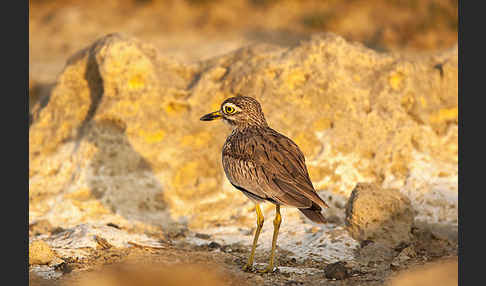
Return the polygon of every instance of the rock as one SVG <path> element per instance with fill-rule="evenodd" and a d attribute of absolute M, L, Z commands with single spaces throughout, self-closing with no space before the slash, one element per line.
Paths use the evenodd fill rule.
<path fill-rule="evenodd" d="M 73 267 L 68 264 L 64 262 L 61 263 L 55 266 L 55 270 L 62 272 L 63 274 L 67 274 L 72 272 L 73 268 Z"/>
<path fill-rule="evenodd" d="M 33 235 L 46 234 L 50 233 L 52 230 L 53 229 L 51 223 L 50 225 L 49 221 L 44 219 L 45 220 L 42 220 L 36 221 L 30 224 L 29 225 L 29 236 Z"/>
<path fill-rule="evenodd" d="M 199 116 L 217 109 L 225 98 L 239 93 L 256 97 L 261 103 L 269 124 L 291 138 L 300 146 L 306 157 L 311 178 L 318 190 L 324 188 L 333 193 L 348 197 L 356 182 L 377 181 L 386 186 L 404 187 L 404 191 L 415 192 L 414 182 L 425 182 L 419 191 L 427 193 L 436 181 L 457 178 L 457 47 L 433 54 L 412 57 L 398 54 L 380 53 L 332 34 L 319 35 L 292 48 L 264 45 L 252 46 L 199 63 L 183 64 L 159 55 L 153 46 L 121 34 L 110 34 L 70 57 L 41 108 L 36 109 L 29 132 L 29 220 L 46 219 L 54 226 L 70 227 L 88 222 L 113 223 L 124 228 L 135 222 L 151 225 L 186 224 L 192 228 L 201 228 L 227 222 L 254 225 L 254 220 L 251 202 L 227 182 L 221 167 L 221 147 L 229 130 L 222 124 L 200 123 Z M 428 173 L 413 171 L 419 167 L 417 154 L 424 154 L 420 158 L 438 166 L 453 166 L 444 173 L 439 168 L 424 168 Z M 457 218 L 457 209 L 435 204 L 437 209 L 447 209 L 445 220 Z M 442 74 L 433 67 L 442 63 Z M 457 184 L 452 194 L 457 195 Z"/>
<path fill-rule="evenodd" d="M 293 280 L 289 280 L 291 281 L 287 281 L 282 285 L 287 286 L 295 286 L 304 285 L 304 282 Z"/>
<path fill-rule="evenodd" d="M 338 262 L 327 265 L 324 270 L 325 273 L 325 277 L 329 279 L 342 280 L 348 278 L 350 275 L 349 270 L 346 268 L 345 263 L 341 262 Z"/>
<path fill-rule="evenodd" d="M 418 267 L 415 269 L 409 270 L 402 272 L 385 283 L 388 286 L 421 286 L 430 285 L 453 286 L 458 285 L 458 263 L 457 258 L 451 260 L 438 262 L 434 263 L 430 263 L 424 266 Z"/>
<path fill-rule="evenodd" d="M 81 258 L 86 257 L 89 253 L 88 249 L 108 249 L 112 247 L 123 248 L 135 246 L 135 247 L 150 248 L 156 249 L 165 247 L 164 243 L 156 239 L 145 234 L 131 233 L 124 230 L 111 227 L 99 224 L 82 224 L 51 236 L 48 239 L 51 246 L 57 251 L 58 255 L 64 258 L 70 258 L 74 257 Z"/>
<path fill-rule="evenodd" d="M 412 238 L 411 231 L 414 220 L 414 212 L 409 199 L 398 191 L 393 189 L 384 189 L 375 184 L 369 183 L 359 183 L 353 191 L 348 201 L 346 209 L 346 222 L 347 228 L 352 237 L 360 241 L 371 240 L 391 247 L 395 247 L 402 243 L 410 242 Z"/>
<path fill-rule="evenodd" d="M 221 245 L 218 243 L 213 241 L 212 243 L 211 241 L 208 245 L 209 250 L 210 249 L 214 249 L 221 248 Z"/>
<path fill-rule="evenodd" d="M 195 233 L 195 237 L 198 238 L 206 240 L 210 239 L 211 237 L 210 235 L 202 233 Z"/>
<path fill-rule="evenodd" d="M 392 266 L 394 267 L 398 267 L 400 266 L 407 261 L 417 256 L 417 254 L 414 249 L 413 246 L 411 246 L 404 248 L 399 254 L 399 255 L 395 257 L 391 263 Z"/>
<path fill-rule="evenodd" d="M 45 241 L 41 240 L 36 240 L 29 244 L 29 265 L 37 265 L 48 264 L 56 258 L 55 254 L 51 248 Z"/>

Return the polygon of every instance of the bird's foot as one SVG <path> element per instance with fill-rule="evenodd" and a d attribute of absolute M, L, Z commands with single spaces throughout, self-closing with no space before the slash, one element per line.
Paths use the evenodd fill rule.
<path fill-rule="evenodd" d="M 246 272 L 254 272 L 255 270 L 256 269 L 252 266 L 254 265 L 249 264 L 245 264 L 241 269 Z"/>
<path fill-rule="evenodd" d="M 268 265 L 266 268 L 258 270 L 259 273 L 271 273 L 278 272 L 278 267 L 273 267 L 275 266 Z"/>

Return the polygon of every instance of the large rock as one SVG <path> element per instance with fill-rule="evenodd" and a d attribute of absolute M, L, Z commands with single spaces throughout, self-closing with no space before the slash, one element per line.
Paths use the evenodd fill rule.
<path fill-rule="evenodd" d="M 414 219 L 414 212 L 409 199 L 398 191 L 393 189 L 383 189 L 375 184 L 369 183 L 365 184 L 358 184 L 350 196 L 346 209 L 346 222 L 349 231 L 353 238 L 361 241 L 370 240 L 382 243 L 393 247 L 403 243 L 408 243 L 412 239 L 411 230 Z"/>
<path fill-rule="evenodd" d="M 379 53 L 331 34 L 319 36 L 292 48 L 263 45 L 248 47 L 220 57 L 193 65 L 185 65 L 160 56 L 152 46 L 121 34 L 113 34 L 102 38 L 71 57 L 42 105 L 33 107 L 36 113 L 29 131 L 29 213 L 31 222 L 43 218 L 55 225 L 72 226 L 84 221 L 113 222 L 122 226 L 129 221 L 157 225 L 185 222 L 194 227 L 240 222 L 253 225 L 252 204 L 226 181 L 221 165 L 221 148 L 229 129 L 216 121 L 210 124 L 199 122 L 199 116 L 216 109 L 225 98 L 239 93 L 256 97 L 260 101 L 270 126 L 295 140 L 305 154 L 311 178 L 317 188 L 347 197 L 357 182 L 376 181 L 386 187 L 400 188 L 416 197 L 419 204 L 427 205 L 430 200 L 424 194 L 445 190 L 457 198 L 457 47 L 431 55 L 413 56 Z M 457 220 L 457 204 L 444 206 L 434 201 L 432 207 L 446 211 L 429 213 L 424 209 L 423 216 L 445 221 Z"/>

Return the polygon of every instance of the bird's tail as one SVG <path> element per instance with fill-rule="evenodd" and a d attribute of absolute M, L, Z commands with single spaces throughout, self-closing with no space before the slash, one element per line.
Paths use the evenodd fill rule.
<path fill-rule="evenodd" d="M 308 218 L 312 221 L 318 223 L 324 223 L 327 221 L 326 220 L 322 214 L 321 211 L 322 210 L 320 206 L 314 203 L 313 203 L 311 207 L 309 208 L 300 208 L 299 210 Z"/>

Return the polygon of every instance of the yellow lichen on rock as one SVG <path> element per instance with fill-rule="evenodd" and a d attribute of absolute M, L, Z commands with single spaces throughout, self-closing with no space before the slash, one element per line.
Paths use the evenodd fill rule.
<path fill-rule="evenodd" d="M 332 123 L 330 119 L 328 118 L 320 118 L 312 123 L 312 129 L 316 130 L 317 131 L 322 131 L 327 129 L 331 127 L 331 123 Z"/>
<path fill-rule="evenodd" d="M 199 165 L 197 162 L 188 162 L 178 169 L 172 181 L 172 183 L 176 186 L 180 186 L 186 184 L 187 182 L 186 178 L 189 177 L 195 177 L 197 169 L 198 169 Z"/>
<path fill-rule="evenodd" d="M 307 159 L 309 160 L 318 154 L 322 148 L 322 147 L 314 132 L 304 132 L 306 131 L 299 133 L 295 136 L 293 137 L 293 141 L 298 145 L 304 154 Z"/>
<path fill-rule="evenodd" d="M 424 96 L 420 96 L 419 99 L 420 104 L 422 108 L 426 108 L 428 107 L 428 103 L 426 98 Z"/>
<path fill-rule="evenodd" d="M 290 89 L 295 89 L 304 84 L 306 80 L 306 76 L 302 70 L 300 69 L 296 69 L 286 74 L 284 80 Z"/>
<path fill-rule="evenodd" d="M 401 88 L 403 80 L 404 80 L 404 74 L 400 72 L 396 72 L 389 76 L 389 83 L 393 90 L 398 90 Z"/>
<path fill-rule="evenodd" d="M 401 104 L 403 107 L 407 112 L 413 108 L 415 102 L 416 102 L 414 94 L 410 93 L 408 93 L 402 97 L 401 100 Z"/>
<path fill-rule="evenodd" d="M 105 207 L 102 203 L 96 200 L 79 201 L 75 201 L 73 200 L 72 202 L 74 206 L 76 206 L 83 215 L 80 221 L 85 221 L 89 218 L 90 219 L 99 219 L 101 215 L 108 214 L 112 213 L 111 212 L 111 211 Z"/>
<path fill-rule="evenodd" d="M 81 201 L 85 201 L 87 200 L 94 199 L 94 197 L 90 189 L 88 188 L 81 188 L 73 192 L 65 194 L 64 197 L 65 199 L 69 199 Z"/>
<path fill-rule="evenodd" d="M 193 148 L 197 148 L 206 147 L 207 145 L 211 140 L 213 136 L 211 133 L 202 131 L 195 134 L 191 134 L 183 136 L 181 139 L 181 145 Z"/>
<path fill-rule="evenodd" d="M 188 104 L 175 102 L 172 102 L 168 103 L 165 109 L 166 113 L 171 116 L 179 116 L 185 112 L 189 111 L 190 110 L 190 106 Z"/>
<path fill-rule="evenodd" d="M 155 131 L 151 132 L 143 130 L 139 130 L 139 136 L 144 139 L 147 143 L 157 143 L 163 140 L 165 136 L 165 132 L 162 130 Z"/>
<path fill-rule="evenodd" d="M 145 80 L 142 74 L 134 74 L 136 75 L 132 76 L 128 82 L 128 87 L 135 90 L 143 88 L 145 84 Z"/>
<path fill-rule="evenodd" d="M 451 108 L 447 108 L 441 109 L 434 113 L 430 115 L 429 120 L 432 123 L 440 123 L 444 122 L 453 121 L 457 122 L 458 116 L 458 109 L 457 107 L 453 107 Z"/>

